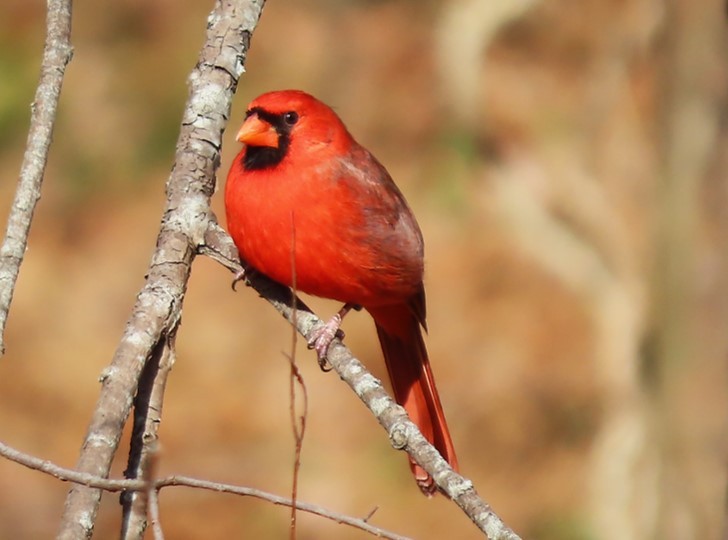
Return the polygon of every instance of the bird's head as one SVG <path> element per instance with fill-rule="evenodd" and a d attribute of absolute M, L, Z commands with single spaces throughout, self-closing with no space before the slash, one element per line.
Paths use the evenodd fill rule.
<path fill-rule="evenodd" d="M 248 106 L 244 122 L 237 134 L 236 139 L 247 146 L 244 152 L 244 166 L 246 170 L 263 169 L 276 166 L 292 154 L 304 153 L 309 155 L 332 145 L 336 151 L 345 150 L 351 141 L 351 137 L 340 119 L 331 108 L 307 93 L 297 90 L 286 90 L 266 93 L 253 100 Z"/>

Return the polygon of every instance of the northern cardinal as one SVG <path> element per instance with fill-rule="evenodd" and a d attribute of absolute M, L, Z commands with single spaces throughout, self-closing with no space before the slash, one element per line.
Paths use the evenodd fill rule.
<path fill-rule="evenodd" d="M 429 362 L 422 334 L 426 314 L 423 281 L 423 238 L 411 209 L 386 170 L 369 151 L 355 141 L 333 109 L 306 93 L 295 90 L 268 92 L 251 101 L 236 139 L 245 145 L 233 161 L 224 191 L 228 229 L 245 263 L 273 280 L 292 287 L 294 274 L 297 291 L 344 302 L 344 307 L 311 341 L 322 359 L 344 316 L 351 307 L 363 308 L 373 316 L 396 399 L 425 436 L 457 471 L 457 460 Z M 429 496 L 437 490 L 434 480 L 412 460 L 410 466 L 422 491 Z"/>

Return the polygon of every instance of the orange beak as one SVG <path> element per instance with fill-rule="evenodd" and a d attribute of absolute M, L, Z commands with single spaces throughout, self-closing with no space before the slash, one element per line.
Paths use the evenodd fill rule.
<path fill-rule="evenodd" d="M 237 134 L 236 139 L 240 142 L 250 146 L 278 147 L 278 135 L 274 127 L 267 122 L 259 118 L 257 114 L 251 114 L 244 122 Z"/>

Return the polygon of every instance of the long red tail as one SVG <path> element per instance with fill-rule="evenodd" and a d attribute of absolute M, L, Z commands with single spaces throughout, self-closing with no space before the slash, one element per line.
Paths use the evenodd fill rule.
<path fill-rule="evenodd" d="M 426 439 L 433 444 L 454 470 L 458 471 L 458 464 L 455 452 L 431 369 L 427 352 L 423 339 L 421 325 L 409 306 L 401 305 L 369 310 L 373 316 L 397 403 L 403 406 L 412 420 L 419 428 Z M 432 477 L 418 465 L 410 459 L 410 466 L 420 489 L 428 496 L 433 495 L 437 488 Z"/>

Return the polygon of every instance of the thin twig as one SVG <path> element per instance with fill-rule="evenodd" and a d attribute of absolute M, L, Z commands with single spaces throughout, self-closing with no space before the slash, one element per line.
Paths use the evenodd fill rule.
<path fill-rule="evenodd" d="M 147 280 L 139 295 L 111 364 L 102 376 L 103 386 L 84 441 L 77 466 L 78 470 L 100 478 L 107 476 L 131 407 L 143 366 L 165 335 L 173 334 L 180 320 L 182 304 L 193 260 L 210 219 L 210 198 L 214 190 L 216 169 L 219 164 L 223 130 L 229 116 L 233 93 L 242 72 L 251 34 L 256 25 L 263 6 L 263 0 L 218 0 L 208 19 L 207 35 L 197 63 L 189 77 L 190 93 L 184 112 L 177 144 L 175 164 L 167 183 L 167 201 L 155 251 L 147 275 Z M 76 485 L 68 495 L 57 539 L 77 540 L 91 537 L 100 502 L 101 490 Z"/>
<path fill-rule="evenodd" d="M 302 447 L 306 426 L 306 422 L 308 410 L 308 398 L 306 386 L 302 376 L 296 364 L 295 353 L 295 337 L 294 340 L 294 351 L 289 358 L 291 371 L 290 372 L 290 398 L 291 402 L 290 407 L 292 428 L 295 446 L 294 453 L 293 478 L 291 496 L 292 503 L 291 508 L 290 539 L 293 540 L 296 538 L 296 505 L 298 489 L 298 481 L 301 462 L 301 457 Z M 296 384 L 301 387 L 302 397 L 302 411 L 300 419 L 300 426 L 296 414 Z"/>
<path fill-rule="evenodd" d="M 147 507 L 149 511 L 149 520 L 152 524 L 152 534 L 155 540 L 164 540 L 164 533 L 162 530 L 162 521 L 159 516 L 159 489 L 154 483 L 154 479 L 157 474 L 157 464 L 159 460 L 159 446 L 156 440 L 147 449 L 147 466 L 145 472 L 146 476 L 142 479 L 147 486 Z M 143 532 L 139 538 L 144 538 Z"/>
<path fill-rule="evenodd" d="M 295 329 L 297 280 L 295 255 L 296 243 L 296 235 L 294 217 L 292 213 L 291 218 L 291 246 L 292 294 L 293 312 L 292 316 L 294 322 L 292 327 L 291 352 L 289 356 L 290 368 L 290 384 L 289 388 L 290 410 L 290 417 L 295 446 L 294 453 L 293 478 L 291 499 L 292 503 L 291 507 L 290 540 L 295 540 L 297 533 L 297 520 L 296 505 L 303 439 L 304 439 L 308 409 L 308 398 L 306 385 L 296 363 L 296 350 L 298 335 Z M 303 409 L 300 420 L 300 428 L 296 416 L 296 386 L 297 382 L 302 391 Z"/>
<path fill-rule="evenodd" d="M 150 488 L 148 491 L 149 511 L 149 515 L 151 522 L 154 540 L 164 540 L 164 536 L 159 513 L 159 489 L 155 488 Z"/>
<path fill-rule="evenodd" d="M 164 536 L 161 523 L 159 508 L 159 488 L 155 486 L 154 480 L 156 479 L 157 467 L 159 459 L 158 443 L 156 437 L 152 443 L 145 444 L 146 450 L 146 462 L 142 479 L 147 484 L 146 494 L 148 513 L 148 518 L 151 524 L 154 540 L 164 540 Z M 139 538 L 144 538 L 142 534 Z"/>
<path fill-rule="evenodd" d="M 57 107 L 66 67 L 72 57 L 72 47 L 70 43 L 71 25 L 71 0 L 47 0 L 46 38 L 39 82 L 31 109 L 31 118 L 25 153 L 22 162 L 15 196 L 9 213 L 4 241 L 0 250 L 0 357 L 5 353 L 4 331 L 19 271 L 27 246 L 27 239 L 35 208 L 39 198 L 56 116 Z"/>
<path fill-rule="evenodd" d="M 379 508 L 378 504 L 377 506 L 374 506 L 370 511 L 363 519 L 364 521 L 368 522 L 374 515 L 378 510 Z"/>
<path fill-rule="evenodd" d="M 154 484 L 159 488 L 169 486 L 185 486 L 258 498 L 277 505 L 291 506 L 292 500 L 256 489 L 195 479 L 190 477 L 180 476 L 173 476 L 159 480 Z M 339 523 L 354 527 L 380 537 L 395 540 L 408 540 L 408 538 L 371 525 L 363 520 L 342 514 L 337 514 L 319 505 L 297 501 L 295 506 L 298 510 L 321 516 Z"/>
<path fill-rule="evenodd" d="M 455 472 L 441 455 L 424 437 L 402 408 L 387 393 L 380 381 L 374 377 L 340 340 L 333 340 L 328 352 L 328 361 L 338 374 L 354 391 L 374 415 L 387 432 L 393 446 L 406 452 L 434 478 L 439 488 L 453 500 L 489 539 L 515 540 L 519 538 L 497 515 L 492 509 L 477 493 L 471 481 Z M 248 283 L 280 313 L 307 339 L 324 323 L 299 299 L 292 301 L 290 290 L 260 274 L 252 273 L 248 278 Z M 216 223 L 212 223 L 205 236 L 206 245 L 200 248 L 200 252 L 211 257 L 235 273 L 241 270 L 237 251 L 230 237 Z"/>
<path fill-rule="evenodd" d="M 282 506 L 291 506 L 292 500 L 257 489 L 176 475 L 154 480 L 150 486 L 148 481 L 141 479 L 108 479 L 71 469 L 61 467 L 49 461 L 29 455 L 0 442 L 0 456 L 24 466 L 50 475 L 60 480 L 74 483 L 111 492 L 155 490 L 160 490 L 165 487 L 182 486 L 255 498 Z M 380 537 L 395 540 L 408 540 L 408 538 L 371 525 L 364 520 L 331 511 L 318 505 L 297 501 L 296 506 L 298 510 L 314 514 L 336 522 L 354 527 Z M 149 512 L 153 521 L 156 517 Z"/>

